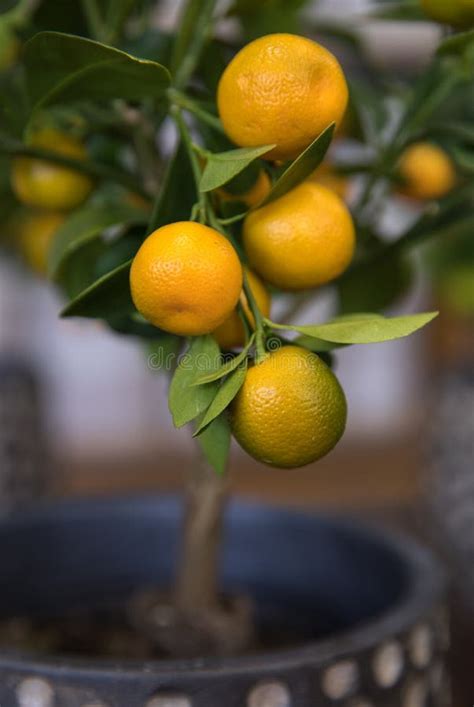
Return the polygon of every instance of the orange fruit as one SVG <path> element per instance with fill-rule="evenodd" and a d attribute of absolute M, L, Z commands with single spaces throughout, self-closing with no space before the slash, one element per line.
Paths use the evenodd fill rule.
<path fill-rule="evenodd" d="M 448 193 L 454 186 L 456 182 L 456 173 L 452 161 L 443 149 L 431 143 L 425 142 L 417 142 L 407 147 L 402 154 L 398 166 L 399 172 L 404 181 L 402 192 L 416 199 L 437 199 Z"/>
<path fill-rule="evenodd" d="M 137 310 L 152 324 L 166 331 L 183 336 L 195 336 L 212 332 L 227 319 L 237 304 L 242 286 L 242 267 L 236 251 L 227 239 L 216 230 L 195 222 L 185 221 L 170 224 L 159 228 L 146 238 L 133 260 L 130 275 L 131 294 Z"/>
<path fill-rule="evenodd" d="M 334 192 L 320 184 L 306 181 L 282 197 L 248 214 L 243 225 L 243 242 L 250 265 L 263 279 L 282 290 L 301 290 L 320 286 L 338 277 L 348 266 L 352 259 L 355 245 L 355 231 L 351 216 L 346 206 Z"/>
<path fill-rule="evenodd" d="M 342 120 L 348 101 L 348 89 L 342 69 L 336 58 L 327 49 L 309 39 L 295 35 L 282 33 L 264 36 L 246 45 L 232 60 L 223 73 L 218 86 L 217 100 L 219 113 L 226 133 L 233 142 L 242 147 L 249 147 L 276 144 L 275 148 L 266 155 L 266 159 L 277 160 L 293 159 L 300 153 L 333 121 L 337 124 Z"/>
<path fill-rule="evenodd" d="M 227 350 L 245 345 L 245 332 L 243 323 L 237 310 L 234 310 L 231 314 L 212 334 L 222 350 Z M 262 315 L 268 317 L 270 313 L 271 298 L 267 290 L 261 280 L 252 272 L 247 268 L 245 269 L 249 286 Z M 247 317 L 252 326 L 255 327 L 255 321 L 243 289 L 242 289 L 241 298 L 242 306 Z"/>
<path fill-rule="evenodd" d="M 303 466 L 324 456 L 337 444 L 345 429 L 347 409 L 344 393 L 335 375 L 317 355 L 299 346 L 288 345 L 270 354 L 260 363 L 249 368 L 244 383 L 231 406 L 231 422 L 233 434 L 238 442 L 252 457 L 264 463 L 281 468 L 293 468 Z"/>
<path fill-rule="evenodd" d="M 26 205 L 45 209 L 67 211 L 79 206 L 87 197 L 92 189 L 93 183 L 89 177 L 75 170 L 41 159 L 26 157 L 18 157 L 13 160 L 11 178 L 13 191 L 19 200 Z M 45 129 L 36 133 L 30 142 L 31 146 L 51 151 L 63 156 L 85 161 L 87 155 L 85 148 L 81 142 L 70 136 L 52 129 Z"/>
<path fill-rule="evenodd" d="M 41 276 L 46 276 L 48 264 L 48 252 L 57 230 L 64 220 L 64 215 L 57 212 L 33 212 L 28 214 L 20 221 L 18 231 L 18 242 L 20 251 L 27 265 L 37 274 Z"/>
<path fill-rule="evenodd" d="M 259 205 L 270 192 L 272 185 L 269 175 L 264 170 L 260 170 L 257 179 L 250 189 L 240 194 L 232 193 L 224 188 L 218 189 L 217 192 L 219 196 L 223 201 L 232 202 L 242 202 L 249 208 L 253 208 Z"/>

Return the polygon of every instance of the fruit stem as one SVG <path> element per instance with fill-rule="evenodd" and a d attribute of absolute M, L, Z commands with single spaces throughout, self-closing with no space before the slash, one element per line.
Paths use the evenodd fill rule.
<path fill-rule="evenodd" d="M 96 0 L 82 0 L 82 6 L 83 12 L 86 18 L 90 33 L 95 40 L 102 41 L 104 37 L 104 26 Z"/>
<path fill-rule="evenodd" d="M 168 91 L 168 97 L 172 104 L 193 114 L 197 118 L 217 131 L 223 133 L 224 131 L 222 124 L 219 118 L 208 112 L 188 96 L 175 88 L 170 88 Z"/>
<path fill-rule="evenodd" d="M 16 156 L 28 157 L 54 163 L 94 177 L 109 180 L 121 185 L 148 200 L 150 199 L 150 194 L 140 185 L 135 180 L 132 175 L 112 168 L 104 164 L 83 160 L 74 159 L 51 151 L 38 148 L 35 148 L 19 143 L 7 141 L 0 143 L 0 153 Z"/>
<path fill-rule="evenodd" d="M 192 168 L 198 199 L 198 205 L 197 212 L 199 223 L 206 223 L 206 198 L 203 192 L 200 191 L 201 171 L 199 163 L 193 144 L 190 133 L 181 112 L 180 107 L 172 106 L 172 114 L 182 140 L 186 148 Z"/>
<path fill-rule="evenodd" d="M 256 359 L 257 363 L 261 362 L 267 355 L 265 347 L 265 326 L 264 319 L 259 308 L 250 286 L 245 269 L 243 272 L 243 286 L 246 297 L 255 320 L 256 344 Z"/>

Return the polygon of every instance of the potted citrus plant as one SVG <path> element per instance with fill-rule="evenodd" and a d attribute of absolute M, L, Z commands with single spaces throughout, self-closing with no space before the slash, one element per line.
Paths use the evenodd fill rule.
<path fill-rule="evenodd" d="M 19 60 L 3 74 L 0 146 L 12 188 L 4 191 L 13 206 L 9 242 L 37 272 L 49 275 L 65 295 L 63 315 L 98 318 L 113 330 L 146 342 L 149 365 L 170 375 L 169 406 L 176 427 L 190 426 L 200 449 L 200 460 L 192 471 L 183 516 L 176 498 L 62 504 L 8 519 L 0 527 L 3 568 L 0 586 L 5 623 L 3 632 L 22 652 L 2 654 L 0 696 L 6 704 L 180 707 L 229 704 L 254 706 L 423 704 L 440 700 L 445 631 L 441 575 L 429 555 L 414 545 L 377 534 L 349 521 L 242 504 L 227 505 L 226 465 L 232 436 L 254 459 L 290 470 L 318 460 L 337 444 L 346 426 L 347 400 L 333 370 L 338 348 L 387 341 L 412 334 L 436 317 L 435 311 L 388 318 L 382 313 L 408 285 L 406 256 L 423 241 L 472 229 L 472 179 L 467 146 L 473 138 L 465 123 L 435 118 L 440 105 L 469 83 L 473 44 L 470 33 L 455 33 L 442 42 L 429 68 L 417 82 L 382 95 L 357 76 L 349 80 L 336 57 L 321 43 L 297 33 L 299 2 L 282 14 L 283 3 L 265 11 L 240 0 L 229 11 L 253 39 L 245 43 L 219 39 L 220 16 L 214 0 L 187 2 L 175 34 L 150 29 L 155 3 L 85 1 L 77 7 L 51 13 L 51 3 L 20 3 L 5 14 L 6 28 L 26 40 Z M 329 321 L 300 326 L 292 314 L 277 322 L 270 314 L 271 297 L 315 296 L 328 286 L 337 294 L 337 312 Z M 392 190 L 416 201 L 420 208 L 414 223 L 389 244 L 379 229 L 379 209 Z M 365 149 L 363 160 L 329 162 L 328 152 L 334 137 L 350 130 Z M 350 175 L 358 175 L 363 185 L 349 207 L 341 196 Z M 18 641 L 18 622 L 11 617 L 27 617 L 29 625 Z M 169 158 L 169 125 L 174 126 L 176 147 Z M 397 121 L 391 120 L 390 101 L 398 102 Z M 328 37 L 338 32 L 321 24 Z"/>

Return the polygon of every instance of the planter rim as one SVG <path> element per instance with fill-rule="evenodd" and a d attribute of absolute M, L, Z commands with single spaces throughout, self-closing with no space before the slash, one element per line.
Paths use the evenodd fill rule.
<path fill-rule="evenodd" d="M 424 608 L 442 601 L 442 594 L 447 584 L 446 574 L 432 552 L 408 535 L 396 530 L 382 528 L 373 521 L 362 521 L 353 513 L 314 508 L 309 509 L 233 497 L 229 505 L 250 510 L 261 506 L 278 513 L 303 516 L 309 519 L 316 517 L 374 541 L 385 546 L 402 560 L 407 569 L 409 595 L 403 594 L 393 606 L 378 616 L 354 628 L 341 631 L 333 636 L 316 641 L 308 641 L 297 647 L 254 652 L 238 657 L 207 657 L 192 659 L 117 660 L 93 656 L 89 658 L 53 654 L 42 657 L 30 652 L 0 650 L 0 670 L 17 670 L 24 664 L 29 673 L 37 671 L 58 678 L 67 671 L 68 676 L 117 679 L 117 674 L 126 679 L 143 678 L 144 673 L 155 679 L 161 676 L 192 674 L 201 676 L 205 679 L 222 676 L 223 669 L 228 676 L 248 673 L 249 669 L 276 674 L 283 669 L 303 667 L 314 662 L 328 662 L 354 652 L 366 650 L 377 644 L 378 637 L 401 632 L 418 619 Z M 3 526 L 43 520 L 53 511 L 56 519 L 70 518 L 75 514 L 81 515 L 86 508 L 90 513 L 111 509 L 119 510 L 126 507 L 152 507 L 164 501 L 178 504 L 180 496 L 168 493 L 151 495 L 115 496 L 39 502 L 33 507 L 0 519 L 0 532 Z"/>

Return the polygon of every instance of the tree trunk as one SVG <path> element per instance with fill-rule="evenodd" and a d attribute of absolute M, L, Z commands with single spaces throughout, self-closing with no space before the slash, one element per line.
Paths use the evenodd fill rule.
<path fill-rule="evenodd" d="M 181 549 L 176 586 L 175 602 L 178 609 L 188 615 L 200 610 L 216 608 L 220 605 L 218 581 L 218 572 L 223 520 L 227 497 L 228 483 L 225 476 L 220 476 L 201 458 L 196 466 L 191 469 L 191 476 L 188 487 Z"/>

